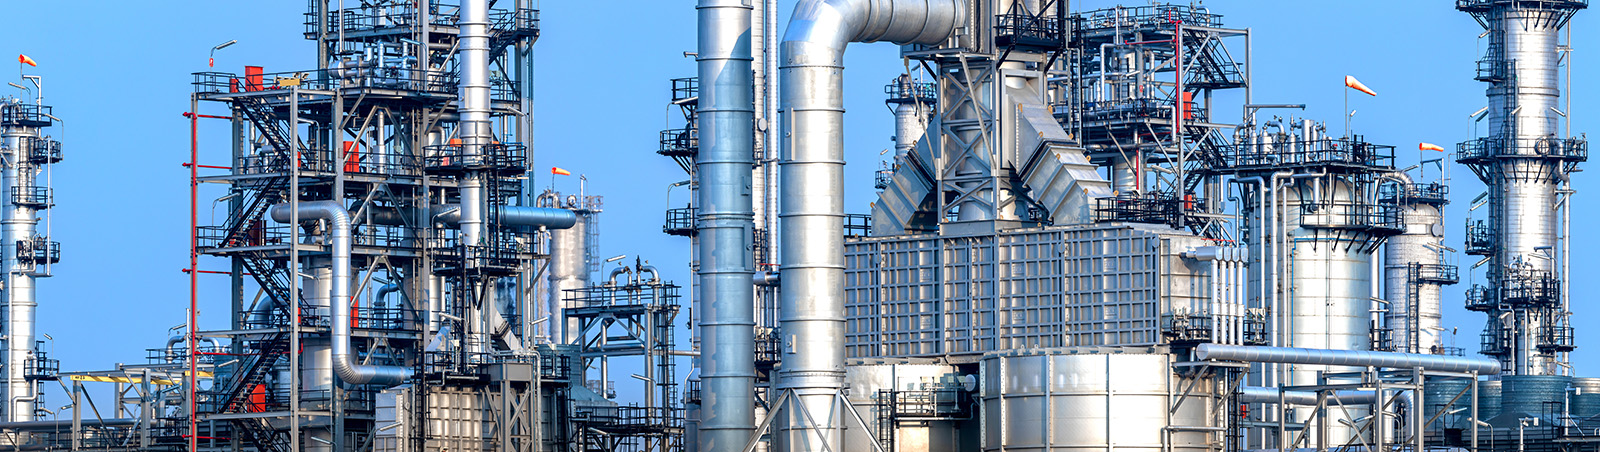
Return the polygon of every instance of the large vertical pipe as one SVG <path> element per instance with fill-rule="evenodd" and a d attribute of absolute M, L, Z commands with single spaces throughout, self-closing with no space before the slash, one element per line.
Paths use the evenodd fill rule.
<path fill-rule="evenodd" d="M 780 450 L 799 451 L 842 450 L 840 392 L 844 373 L 843 140 L 843 54 L 849 42 L 941 43 L 954 33 L 965 8 L 962 0 L 802 0 L 793 12 L 780 49 L 781 109 L 787 113 L 784 141 L 787 148 L 781 161 L 780 244 L 781 279 L 786 282 L 781 293 L 782 368 L 774 389 L 791 392 L 790 403 L 779 416 L 782 421 L 777 442 Z"/>
<path fill-rule="evenodd" d="M 699 424 L 699 451 L 739 451 L 754 431 L 754 289 L 750 278 L 754 270 L 751 248 L 754 219 L 752 184 L 754 157 L 754 93 L 751 46 L 752 8 L 749 0 L 700 0 L 697 6 L 699 26 L 698 71 L 701 89 L 697 122 L 702 143 L 696 161 L 696 170 L 700 180 L 697 192 L 697 227 L 700 264 L 698 273 L 700 296 L 702 418 Z"/>
<path fill-rule="evenodd" d="M 409 367 L 360 364 L 351 346 L 351 314 L 352 298 L 350 293 L 352 280 L 351 259 L 352 234 L 348 211 L 337 201 L 305 201 L 298 203 L 299 220 L 323 220 L 327 222 L 331 274 L 327 291 L 330 307 L 332 368 L 341 381 L 351 384 L 367 384 L 392 385 L 401 383 L 412 373 Z M 280 204 L 269 210 L 274 221 L 287 222 L 291 220 L 290 204 Z"/>
<path fill-rule="evenodd" d="M 32 383 L 27 378 L 27 365 L 35 341 L 36 279 L 30 265 L 24 263 L 17 254 L 16 243 L 20 240 L 32 240 L 38 219 L 36 209 L 26 205 L 18 205 L 10 194 L 28 188 L 36 173 L 23 154 L 25 141 L 40 136 L 37 128 L 13 124 L 0 131 L 5 144 L 3 170 L 0 174 L 0 240 L 0 256 L 3 256 L 4 286 L 0 288 L 0 303 L 4 303 L 5 350 L 1 364 L 4 368 L 4 418 L 11 422 L 33 421 L 33 402 L 36 398 Z M 20 112 L 14 110 L 4 116 L 18 117 Z M 22 104 L 12 104 L 3 108 L 18 109 Z"/>
<path fill-rule="evenodd" d="M 330 342 L 327 337 L 306 337 L 304 341 L 300 382 L 303 389 L 302 396 L 319 397 L 331 397 L 334 385 Z M 320 256 L 307 259 L 307 269 L 303 280 L 304 296 L 306 303 L 313 307 L 313 311 L 306 311 L 301 315 L 327 316 L 330 311 L 333 280 L 333 263 L 329 258 Z M 301 433 L 311 439 L 303 445 L 302 450 L 309 452 L 327 452 L 333 450 L 333 431 L 324 425 L 305 426 Z"/>
<path fill-rule="evenodd" d="M 459 93 L 458 100 L 459 120 L 457 134 L 462 144 L 462 160 L 471 163 L 480 162 L 484 157 L 484 146 L 490 143 L 492 138 L 490 102 L 489 61 L 489 0 L 463 0 L 460 9 Z M 485 222 L 487 176 L 482 170 L 468 170 L 462 179 L 460 187 L 461 207 L 460 229 L 462 242 L 469 246 L 479 245 L 488 228 Z"/>

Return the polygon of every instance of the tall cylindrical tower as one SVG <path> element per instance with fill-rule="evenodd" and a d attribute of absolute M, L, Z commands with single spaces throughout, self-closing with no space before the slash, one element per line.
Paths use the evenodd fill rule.
<path fill-rule="evenodd" d="M 1403 232 L 1388 239 L 1384 255 L 1384 298 L 1388 303 L 1386 325 L 1390 331 L 1387 349 L 1395 352 L 1445 354 L 1449 351 L 1441 339 L 1441 294 L 1443 285 L 1454 284 L 1458 281 L 1456 266 L 1444 263 L 1442 258 L 1444 230 L 1442 209 L 1447 202 L 1447 187 L 1437 183 L 1412 183 L 1408 177 L 1385 186 L 1381 197 L 1400 208 Z"/>
<path fill-rule="evenodd" d="M 0 150 L 0 231 L 0 254 L 3 258 L 4 285 L 0 287 L 0 305 L 4 306 L 2 322 L 5 351 L 0 357 L 0 365 L 4 367 L 3 417 L 9 422 L 33 421 L 38 393 L 32 370 L 36 359 L 35 342 L 36 278 L 49 276 L 49 267 L 59 256 L 56 244 L 38 235 L 39 212 L 53 206 L 52 193 L 43 169 L 45 165 L 59 161 L 59 143 L 43 136 L 43 130 L 52 125 L 51 107 L 16 100 L 0 104 L 0 133 L 4 146 Z"/>
<path fill-rule="evenodd" d="M 1488 30 L 1484 58 L 1479 61 L 1476 80 L 1488 83 L 1487 136 L 1460 143 L 1458 161 L 1470 167 L 1488 187 L 1489 202 L 1488 219 L 1469 231 L 1469 253 L 1488 256 L 1484 285 L 1469 290 L 1469 308 L 1488 313 L 1492 320 L 1483 334 L 1483 353 L 1500 359 L 1506 372 L 1518 375 L 1547 375 L 1562 372 L 1565 353 L 1573 348 L 1561 286 L 1566 282 L 1557 261 L 1568 257 L 1558 251 L 1559 210 L 1567 178 L 1586 157 L 1586 142 L 1561 131 L 1561 52 L 1559 33 L 1575 12 L 1586 7 L 1587 1 L 1461 0 L 1457 8 L 1468 13 Z"/>

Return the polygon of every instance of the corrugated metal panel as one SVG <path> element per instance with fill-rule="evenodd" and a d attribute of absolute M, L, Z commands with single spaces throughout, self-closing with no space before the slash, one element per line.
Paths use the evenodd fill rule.
<path fill-rule="evenodd" d="M 966 237 L 900 236 L 849 240 L 846 249 L 847 357 L 856 358 L 972 355 L 997 350 L 1092 345 L 1155 345 L 1162 342 L 1160 317 L 1175 305 L 1191 307 L 1210 302 L 1209 264 L 1180 257 L 1180 253 L 1206 244 L 1203 240 L 1171 230 L 1137 225 L 1096 225 L 1007 230 L 993 236 Z"/>

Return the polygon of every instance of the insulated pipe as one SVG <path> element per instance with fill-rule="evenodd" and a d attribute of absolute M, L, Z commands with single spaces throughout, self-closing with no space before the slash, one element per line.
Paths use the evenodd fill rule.
<path fill-rule="evenodd" d="M 781 163 L 781 280 L 789 282 L 781 293 L 783 364 L 774 388 L 794 393 L 780 417 L 784 424 L 776 439 L 780 450 L 797 451 L 842 450 L 842 418 L 838 398 L 844 378 L 844 330 L 843 183 L 844 157 L 843 134 L 843 56 L 848 42 L 890 41 L 899 44 L 941 44 L 954 33 L 967 6 L 964 0 L 801 0 L 792 15 L 780 49 L 781 108 L 788 113 L 784 133 L 787 149 Z M 741 273 L 741 286 L 749 287 L 749 273 Z M 740 345 L 749 346 L 751 336 L 745 335 Z M 750 306 L 748 297 L 738 302 Z"/>
<path fill-rule="evenodd" d="M 1195 353 L 1196 359 L 1274 363 L 1405 369 L 1422 368 L 1429 371 L 1450 372 L 1476 372 L 1481 375 L 1497 375 L 1500 371 L 1499 361 L 1483 358 L 1349 350 L 1339 350 L 1229 345 L 1205 343 L 1197 346 Z"/>
<path fill-rule="evenodd" d="M 578 222 L 578 215 L 574 210 L 546 207 L 514 206 L 497 206 L 501 224 L 507 226 L 541 227 L 554 230 L 571 228 Z M 461 206 L 456 204 L 443 204 L 430 207 L 430 216 L 432 221 L 452 226 L 459 226 L 462 216 Z M 392 209 L 369 209 L 372 223 L 384 225 L 405 225 L 402 213 Z"/>
<path fill-rule="evenodd" d="M 1245 386 L 1240 388 L 1239 403 L 1250 403 L 1279 404 L 1280 388 L 1267 387 Z M 1342 405 L 1371 405 L 1376 399 L 1375 391 L 1341 390 L 1330 394 L 1329 401 L 1330 405 L 1336 402 Z M 1319 393 L 1313 391 L 1283 391 L 1283 402 L 1290 405 L 1314 406 L 1318 404 Z"/>
<path fill-rule="evenodd" d="M 489 77 L 489 0 L 462 0 L 460 8 L 459 95 L 458 111 L 460 115 L 457 134 L 462 143 L 461 156 L 465 162 L 477 162 L 483 160 L 483 146 L 491 142 L 491 97 Z M 470 170 L 462 178 L 460 184 L 461 213 L 460 217 L 461 241 L 468 246 L 479 245 L 486 230 L 485 218 L 486 198 L 486 175 L 480 170 Z"/>
<path fill-rule="evenodd" d="M 411 373 L 411 369 L 401 366 L 386 366 L 358 364 L 356 355 L 351 349 L 351 302 L 350 287 L 352 279 L 351 262 L 351 227 L 348 212 L 336 201 L 310 201 L 299 203 L 298 212 L 301 220 L 323 220 L 328 221 L 332 276 L 329 297 L 331 304 L 332 355 L 334 371 L 343 382 L 354 384 L 394 385 L 403 382 Z M 288 204 L 280 204 L 273 207 L 270 212 L 273 219 L 281 223 L 289 221 L 290 211 Z"/>
<path fill-rule="evenodd" d="M 749 0 L 700 0 L 696 6 L 698 18 L 698 73 L 701 89 L 697 123 L 702 146 L 695 162 L 699 180 L 696 195 L 699 266 L 697 273 L 699 294 L 701 348 L 699 357 L 702 403 L 698 448 L 701 452 L 741 450 L 754 431 L 755 381 L 754 355 L 755 293 L 750 279 L 754 269 L 751 241 L 755 225 L 752 193 L 754 160 L 754 79 L 751 44 L 753 8 Z"/>

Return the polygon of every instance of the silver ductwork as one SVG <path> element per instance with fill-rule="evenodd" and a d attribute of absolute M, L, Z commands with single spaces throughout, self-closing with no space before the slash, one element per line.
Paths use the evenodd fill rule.
<path fill-rule="evenodd" d="M 700 0 L 697 5 L 699 25 L 698 72 L 701 88 L 697 123 L 701 146 L 695 162 L 699 183 L 696 195 L 698 244 L 701 354 L 699 358 L 702 395 L 698 445 L 700 451 L 736 450 L 742 447 L 754 431 L 755 382 L 754 353 L 754 265 L 751 247 L 755 225 L 752 192 L 754 160 L 754 81 L 751 44 L 753 7 L 748 0 Z"/>
<path fill-rule="evenodd" d="M 1204 343 L 1195 348 L 1195 359 L 1206 360 L 1241 361 L 1255 363 L 1274 363 L 1403 369 L 1421 368 L 1425 370 L 1443 372 L 1476 372 L 1480 375 L 1497 375 L 1501 369 L 1497 361 L 1485 358 L 1367 351 L 1231 345 Z"/>
<path fill-rule="evenodd" d="M 781 110 L 787 112 L 784 138 L 788 147 L 781 164 L 781 279 L 786 283 L 780 299 L 782 367 L 773 388 L 791 393 L 790 403 L 780 415 L 780 430 L 775 436 L 780 451 L 840 450 L 842 413 L 839 403 L 844 376 L 844 308 L 843 203 L 844 157 L 843 134 L 843 58 L 847 43 L 885 41 L 901 44 L 939 44 L 948 39 L 962 22 L 966 4 L 963 0 L 803 0 L 797 5 L 780 46 Z M 741 274 L 744 284 L 748 285 L 748 274 Z"/>
<path fill-rule="evenodd" d="M 332 336 L 331 341 L 331 351 L 334 371 L 344 383 L 390 385 L 401 384 L 411 373 L 411 369 L 401 366 L 387 366 L 360 364 L 351 346 L 351 301 L 350 288 L 352 280 L 351 259 L 351 225 L 348 212 L 337 201 L 308 201 L 298 203 L 298 213 L 301 220 L 323 220 L 328 222 L 327 232 L 331 258 L 331 275 L 328 290 Z M 281 223 L 290 222 L 290 207 L 286 203 L 272 207 L 270 213 L 272 218 Z"/>

